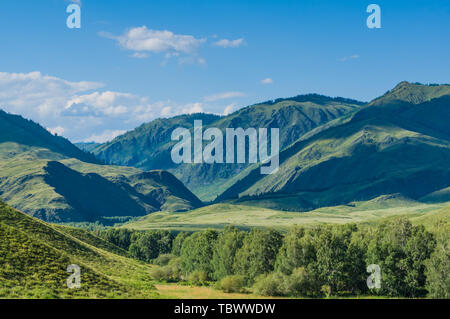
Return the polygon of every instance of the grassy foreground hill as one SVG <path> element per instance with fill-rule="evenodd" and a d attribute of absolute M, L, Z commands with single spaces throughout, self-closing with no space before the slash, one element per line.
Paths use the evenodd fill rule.
<path fill-rule="evenodd" d="M 149 266 L 124 256 L 126 252 L 82 230 L 48 224 L 13 209 L 0 202 L 0 298 L 150 298 L 159 296 L 151 283 Z M 65 271 L 70 264 L 78 264 L 81 269 L 81 289 L 68 289 L 66 282 L 70 274 Z"/>
<path fill-rule="evenodd" d="M 66 140 L 51 134 L 39 125 L 15 115 L 0 112 L 0 196 L 10 205 L 31 215 L 47 221 L 60 222 L 102 221 L 112 223 L 116 220 L 137 216 L 142 216 L 155 211 L 164 210 L 176 211 L 187 210 L 201 206 L 202 202 L 171 174 L 165 171 L 156 171 L 144 172 L 134 168 L 118 167 L 102 165 L 90 154 L 83 152 Z"/>
<path fill-rule="evenodd" d="M 280 128 L 280 149 L 284 148 L 311 130 L 330 121 L 352 112 L 360 107 L 363 103 L 349 99 L 329 97 L 313 94 L 280 99 L 250 106 L 239 110 L 227 116 L 220 116 L 208 114 L 200 114 L 184 115 L 166 119 L 158 119 L 143 125 L 109 142 L 96 147 L 92 151 L 98 158 L 109 164 L 131 166 L 146 170 L 151 169 L 167 169 L 180 179 L 184 184 L 203 200 L 212 200 L 225 189 L 230 178 L 249 166 L 245 164 L 223 164 L 219 165 L 203 164 L 174 164 L 171 159 L 170 152 L 175 142 L 171 141 L 171 132 L 178 127 L 193 128 L 194 120 L 202 120 L 204 129 L 211 127 L 220 128 L 224 133 L 226 128 Z"/>

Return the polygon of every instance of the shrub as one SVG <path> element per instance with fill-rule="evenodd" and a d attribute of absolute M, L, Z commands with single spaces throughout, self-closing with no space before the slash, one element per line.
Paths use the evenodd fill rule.
<path fill-rule="evenodd" d="M 204 285 L 208 280 L 208 276 L 206 272 L 204 271 L 195 271 L 190 274 L 189 273 L 188 280 L 191 282 L 196 285 Z"/>
<path fill-rule="evenodd" d="M 287 277 L 280 273 L 276 272 L 268 274 L 264 275 L 261 275 L 256 278 L 254 286 L 254 292 L 259 295 L 266 296 L 285 296 L 289 293 L 286 288 L 286 281 Z"/>
<path fill-rule="evenodd" d="M 230 276 L 225 277 L 218 283 L 218 288 L 227 293 L 236 293 L 243 292 L 245 291 L 244 287 L 245 283 L 245 280 L 243 276 L 236 275 L 232 275 Z"/>
<path fill-rule="evenodd" d="M 317 287 L 315 278 L 310 274 L 302 267 L 293 270 L 292 274 L 291 274 L 286 282 L 287 293 L 291 296 L 295 296 L 297 297 L 304 296 L 302 297 L 309 296 L 311 297 L 320 294 L 320 287 Z"/>
<path fill-rule="evenodd" d="M 153 260 L 153 264 L 161 266 L 165 266 L 168 265 L 171 260 L 177 256 L 170 254 L 163 254 L 161 255 L 160 255 L 156 258 Z"/>
<path fill-rule="evenodd" d="M 167 265 L 162 267 L 158 267 L 151 271 L 151 275 L 154 280 L 162 282 L 162 281 L 169 282 L 176 282 L 180 280 L 181 276 L 180 270 L 179 267 L 171 265 Z"/>

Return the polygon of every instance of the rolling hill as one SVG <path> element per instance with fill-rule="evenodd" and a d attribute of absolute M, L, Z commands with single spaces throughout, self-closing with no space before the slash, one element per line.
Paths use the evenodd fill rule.
<path fill-rule="evenodd" d="M 133 168 L 118 167 L 102 165 L 91 154 L 83 152 L 63 138 L 52 135 L 39 125 L 15 115 L 2 112 L 0 118 L 0 197 L 10 205 L 31 215 L 47 221 L 62 222 L 100 221 L 111 224 L 116 219 L 145 215 L 160 210 L 176 211 L 187 210 L 201 206 L 201 201 L 170 173 L 161 170 L 146 172 Z"/>
<path fill-rule="evenodd" d="M 174 164 L 170 155 L 171 148 L 175 143 L 171 141 L 171 132 L 178 127 L 193 128 L 194 120 L 202 120 L 204 129 L 215 126 L 225 132 L 225 128 L 280 128 L 280 149 L 286 147 L 308 132 L 317 127 L 358 109 L 363 103 L 357 101 L 341 98 L 332 98 L 313 94 L 272 101 L 246 107 L 230 115 L 221 117 L 215 115 L 203 114 L 184 115 L 168 119 L 159 119 L 143 125 L 132 131 L 128 132 L 108 143 L 103 144 L 91 150 L 99 159 L 109 164 L 131 166 L 146 170 L 151 169 L 167 169 L 180 179 L 184 184 L 203 200 L 212 200 L 228 186 L 229 179 L 246 168 L 248 164 L 225 164 L 221 165 L 203 164 Z"/>
<path fill-rule="evenodd" d="M 0 202 L 0 266 L 0 298 L 140 298 L 153 298 L 158 296 L 151 282 L 150 275 L 150 267 L 137 261 L 125 257 L 126 252 L 83 230 L 51 225 L 26 215 L 11 208 Z M 81 271 L 81 289 L 67 289 L 66 281 L 70 274 L 66 272 L 67 267 L 72 264 L 80 265 Z"/>
<path fill-rule="evenodd" d="M 448 123 L 450 116 L 450 85 L 430 86 L 403 82 L 382 97 L 361 108 L 345 121 L 336 122 L 325 129 L 317 130 L 303 137 L 280 153 L 280 170 L 275 174 L 264 176 L 260 174 L 257 166 L 251 167 L 234 178 L 234 183 L 218 197 L 217 202 L 230 200 L 241 204 L 262 206 L 268 208 L 304 211 L 324 206 L 332 206 L 344 204 L 354 201 L 366 201 L 382 195 L 398 193 L 405 197 L 417 200 L 437 192 L 442 195 L 450 185 L 450 127 Z"/>

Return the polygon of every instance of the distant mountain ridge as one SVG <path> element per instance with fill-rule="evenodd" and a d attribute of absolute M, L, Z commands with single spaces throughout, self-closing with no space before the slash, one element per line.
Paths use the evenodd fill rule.
<path fill-rule="evenodd" d="M 194 120 L 202 120 L 204 129 L 211 127 L 220 128 L 224 133 L 226 128 L 280 128 L 280 149 L 284 148 L 295 141 L 301 136 L 315 128 L 356 110 L 365 103 L 343 98 L 332 98 L 316 94 L 308 94 L 285 99 L 279 99 L 245 107 L 227 116 L 220 116 L 208 114 L 199 114 L 183 115 L 167 119 L 158 119 L 143 125 L 109 142 L 96 147 L 92 151 L 99 159 L 109 164 L 132 166 L 145 170 L 152 169 L 167 169 L 176 176 L 190 189 L 204 200 L 212 200 L 224 189 L 229 178 L 237 174 L 250 165 L 246 164 L 224 164 L 220 165 L 202 164 L 184 164 L 178 165 L 172 162 L 170 153 L 175 142 L 171 141 L 171 132 L 178 127 L 193 129 Z"/>

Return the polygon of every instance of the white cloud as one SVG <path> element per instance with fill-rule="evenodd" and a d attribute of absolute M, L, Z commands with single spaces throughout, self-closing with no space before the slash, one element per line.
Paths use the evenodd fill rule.
<path fill-rule="evenodd" d="M 237 104 L 235 103 L 233 103 L 225 107 L 223 114 L 224 115 L 228 115 L 232 113 L 234 111 Z"/>
<path fill-rule="evenodd" d="M 141 59 L 148 58 L 149 56 L 149 55 L 145 53 L 136 52 L 132 54 L 131 57 Z"/>
<path fill-rule="evenodd" d="M 345 62 L 349 60 L 359 59 L 361 57 L 357 54 L 355 54 L 348 57 L 345 57 L 338 59 L 340 62 Z"/>
<path fill-rule="evenodd" d="M 196 102 L 198 103 L 194 103 L 188 104 L 183 108 L 181 113 L 185 114 L 189 114 L 200 113 L 204 112 L 204 111 L 202 103 Z"/>
<path fill-rule="evenodd" d="M 36 72 L 24 73 L 12 73 L 0 72 L 0 108 L 8 112 L 20 115 L 33 120 L 48 128 L 50 132 L 65 136 L 74 142 L 85 141 L 93 141 L 100 142 L 108 140 L 127 130 L 133 129 L 143 123 L 151 121 L 160 116 L 168 117 L 183 114 L 206 112 L 222 113 L 223 107 L 212 102 L 229 98 L 244 96 L 242 92 L 226 92 L 212 95 L 194 103 L 178 103 L 171 100 L 150 102 L 148 98 L 130 93 L 105 90 L 102 83 L 85 81 L 73 82 Z M 231 103 L 226 109 L 230 112 L 235 106 Z"/>
<path fill-rule="evenodd" d="M 131 57 L 140 58 L 146 57 L 147 53 L 165 53 L 166 58 L 182 54 L 190 56 L 197 56 L 198 48 L 207 40 L 203 38 L 197 38 L 191 35 L 186 35 L 176 34 L 167 30 L 155 30 L 149 29 L 145 26 L 128 29 L 124 34 L 117 36 L 105 32 L 101 32 L 100 35 L 106 38 L 112 39 L 117 41 L 120 47 L 135 52 Z"/>
<path fill-rule="evenodd" d="M 94 135 L 96 134 L 89 136 L 91 137 L 86 138 L 85 142 L 89 142 L 104 143 L 112 140 L 118 136 L 123 134 L 127 131 L 123 130 L 106 130 L 101 133 L 102 134 Z"/>
<path fill-rule="evenodd" d="M 235 40 L 223 39 L 215 42 L 214 45 L 217 46 L 225 48 L 235 48 L 241 46 L 245 44 L 245 42 L 243 38 L 240 38 Z"/>
<path fill-rule="evenodd" d="M 165 117 L 170 116 L 172 111 L 172 107 L 168 106 L 166 107 L 165 107 L 161 110 L 160 115 L 161 113 L 161 116 Z"/>
<path fill-rule="evenodd" d="M 222 92 L 224 93 L 219 93 L 211 95 L 204 97 L 204 99 L 206 102 L 210 102 L 227 99 L 233 98 L 244 97 L 245 95 L 244 93 L 240 92 Z"/>
<path fill-rule="evenodd" d="M 272 84 L 274 81 L 270 78 L 266 78 L 262 80 L 261 83 L 262 84 L 266 85 L 268 84 Z"/>
<path fill-rule="evenodd" d="M 51 76 L 44 75 L 39 72 L 21 73 L 10 73 L 0 72 L 0 108 L 12 113 L 21 115 L 31 119 L 49 128 L 49 131 L 63 135 L 75 141 L 85 140 L 86 137 L 96 134 L 100 131 L 130 129 L 144 122 L 155 118 L 161 108 L 166 107 L 166 102 L 150 103 L 147 98 L 127 93 L 107 91 L 101 92 L 97 90 L 103 87 L 103 83 L 81 81 L 73 82 Z"/>
<path fill-rule="evenodd" d="M 58 126 L 54 128 L 50 128 L 47 130 L 53 134 L 62 135 L 65 131 L 64 127 Z"/>

